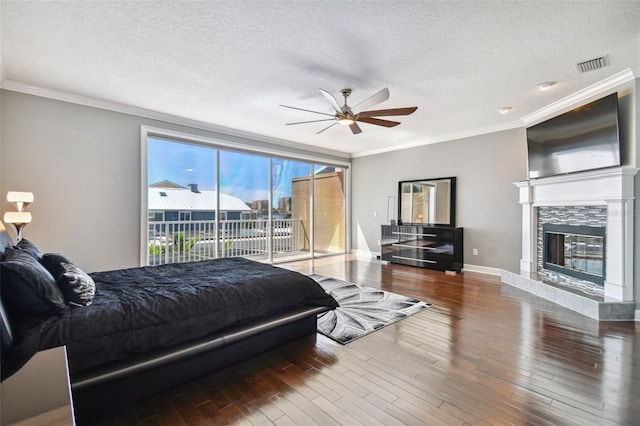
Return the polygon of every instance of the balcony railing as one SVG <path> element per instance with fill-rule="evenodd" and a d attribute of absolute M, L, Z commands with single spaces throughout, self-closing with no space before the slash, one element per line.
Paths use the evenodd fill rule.
<path fill-rule="evenodd" d="M 301 219 L 274 219 L 271 223 L 266 220 L 229 220 L 219 221 L 216 228 L 216 221 L 149 221 L 148 226 L 148 265 L 155 265 L 229 257 L 268 257 L 270 248 L 273 255 L 304 251 L 306 235 Z"/>

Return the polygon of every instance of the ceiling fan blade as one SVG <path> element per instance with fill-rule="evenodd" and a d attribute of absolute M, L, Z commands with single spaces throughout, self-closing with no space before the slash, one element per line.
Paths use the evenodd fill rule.
<path fill-rule="evenodd" d="M 333 123 L 332 124 L 325 128 L 324 128 L 316 133 L 317 134 L 319 134 L 323 132 L 333 126 L 339 123 L 337 121 Z"/>
<path fill-rule="evenodd" d="M 285 123 L 287 125 L 294 125 L 303 124 L 320 122 L 333 121 L 336 119 L 334 118 L 331 118 L 327 119 L 315 120 L 299 122 Z"/>
<path fill-rule="evenodd" d="M 367 117 L 363 118 L 359 117 L 356 120 L 360 122 L 388 127 L 393 127 L 398 125 L 402 123 L 394 121 L 380 119 L 371 117 Z"/>
<path fill-rule="evenodd" d="M 385 88 L 380 91 L 366 99 L 355 105 L 350 108 L 353 108 L 359 107 L 363 110 L 373 106 L 381 103 L 389 99 L 389 92 L 388 88 Z"/>
<path fill-rule="evenodd" d="M 362 133 L 362 131 L 361 129 L 355 121 L 354 123 L 350 124 L 349 127 L 354 135 Z"/>
<path fill-rule="evenodd" d="M 342 110 L 339 104 L 333 95 L 326 91 L 320 88 L 319 90 L 325 97 L 330 103 L 336 112 L 341 113 L 342 113 Z"/>
<path fill-rule="evenodd" d="M 363 111 L 358 113 L 358 117 L 367 118 L 367 117 L 384 116 L 410 115 L 417 110 L 417 107 L 407 107 L 405 108 L 397 108 L 393 109 L 377 110 Z"/>
<path fill-rule="evenodd" d="M 312 113 L 324 115 L 332 117 L 335 117 L 335 115 L 321 112 L 304 109 L 290 106 L 280 104 L 282 105 L 279 106 L 291 109 L 303 111 Z"/>

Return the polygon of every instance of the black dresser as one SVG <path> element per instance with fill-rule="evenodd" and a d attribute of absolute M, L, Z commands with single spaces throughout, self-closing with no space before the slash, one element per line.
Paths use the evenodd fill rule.
<path fill-rule="evenodd" d="M 434 227 L 415 225 L 382 225 L 381 250 L 382 259 L 391 262 L 439 270 L 449 270 L 459 272 L 463 269 L 463 228 L 445 227 Z"/>

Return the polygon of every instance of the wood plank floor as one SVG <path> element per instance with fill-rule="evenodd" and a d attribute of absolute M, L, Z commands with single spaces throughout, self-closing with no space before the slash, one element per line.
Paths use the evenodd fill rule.
<path fill-rule="evenodd" d="M 518 290 L 501 284 L 498 277 L 469 273 L 453 276 L 417 268 L 355 259 L 349 255 L 291 263 L 285 267 L 305 273 L 316 273 L 406 295 L 433 303 L 432 307 L 344 346 L 320 335 L 302 339 L 262 355 L 138 403 L 91 423 L 99 425 L 363 425 L 635 425 L 640 424 L 640 335 L 635 322 L 600 323 Z"/>

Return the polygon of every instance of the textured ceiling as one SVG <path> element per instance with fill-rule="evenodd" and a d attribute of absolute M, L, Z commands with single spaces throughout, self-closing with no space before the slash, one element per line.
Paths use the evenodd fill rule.
<path fill-rule="evenodd" d="M 640 3 L 619 1 L 569 2 L 516 2 L 388 1 L 221 1 L 201 2 L 155 1 L 73 1 L 51 2 L 1 1 L 1 34 L 3 78 L 8 81 L 107 100 L 275 138 L 358 155 L 370 152 L 437 141 L 523 125 L 521 118 L 603 79 L 640 64 Z M 361 135 L 352 135 L 348 128 L 336 126 L 317 136 L 326 123 L 285 126 L 287 122 L 323 118 L 313 114 L 282 108 L 279 103 L 329 113 L 333 110 L 317 89 L 322 87 L 338 98 L 341 88 L 352 87 L 351 106 L 387 86 L 392 97 L 375 109 L 418 106 L 416 114 L 397 118 L 402 124 L 392 129 L 363 124 Z M 578 75 L 575 63 L 608 54 L 610 67 Z M 534 86 L 548 80 L 558 82 L 550 91 L 538 92 Z M 510 114 L 498 114 L 498 107 L 512 106 Z"/>

